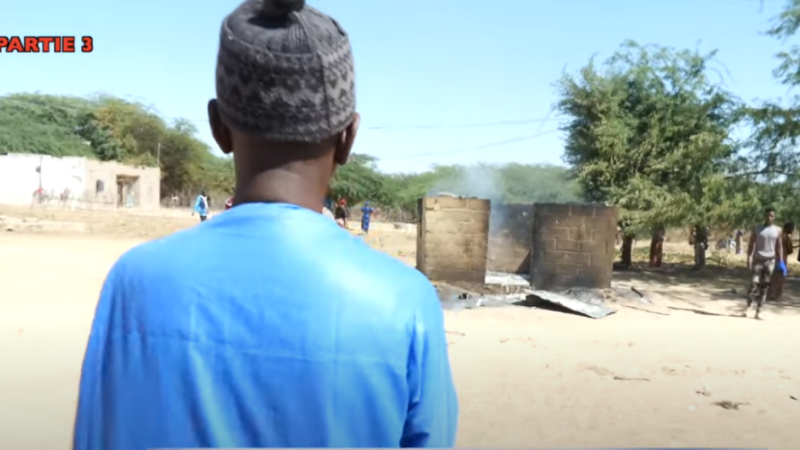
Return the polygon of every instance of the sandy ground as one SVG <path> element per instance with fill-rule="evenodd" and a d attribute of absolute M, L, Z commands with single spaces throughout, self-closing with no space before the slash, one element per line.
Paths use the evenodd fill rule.
<path fill-rule="evenodd" d="M 800 434 L 793 428 L 800 420 L 800 309 L 796 282 L 788 283 L 786 300 L 768 309 L 763 322 L 735 317 L 741 307 L 741 277 L 712 267 L 706 275 L 690 275 L 678 268 L 666 273 L 633 272 L 616 275 L 616 286 L 637 286 L 655 303 L 651 306 L 619 305 L 619 313 L 598 321 L 563 313 L 520 307 L 488 308 L 446 313 L 451 359 L 461 405 L 458 446 L 487 447 L 661 447 L 682 446 L 770 448 L 776 450 L 800 448 Z M 69 449 L 82 355 L 98 293 L 106 272 L 121 253 L 140 242 L 195 224 L 186 211 L 171 211 L 155 217 L 112 213 L 47 211 L 0 207 L 0 214 L 87 223 L 86 234 L 1 232 L 0 237 L 0 394 L 0 435 L 9 449 Z M 413 264 L 414 234 L 376 232 L 368 239 L 376 247 Z M 725 409 L 714 402 L 740 403 L 739 409 Z"/>

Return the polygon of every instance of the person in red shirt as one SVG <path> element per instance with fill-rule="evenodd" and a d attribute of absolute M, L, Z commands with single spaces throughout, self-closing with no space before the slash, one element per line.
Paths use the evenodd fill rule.
<path fill-rule="evenodd" d="M 334 217 L 337 223 L 343 228 L 347 228 L 347 222 L 348 216 L 347 203 L 345 199 L 340 199 L 339 203 L 335 209 L 334 213 Z"/>

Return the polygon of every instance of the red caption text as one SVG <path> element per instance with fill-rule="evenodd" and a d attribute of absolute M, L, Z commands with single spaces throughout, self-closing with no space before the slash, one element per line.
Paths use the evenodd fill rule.
<path fill-rule="evenodd" d="M 78 52 L 85 53 L 90 53 L 94 50 L 93 39 L 91 36 L 84 36 L 80 37 L 72 36 L 0 36 L 0 53 L 74 53 Z"/>

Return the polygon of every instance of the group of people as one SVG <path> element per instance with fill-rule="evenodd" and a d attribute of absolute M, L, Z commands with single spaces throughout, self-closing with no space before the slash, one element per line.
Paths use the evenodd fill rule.
<path fill-rule="evenodd" d="M 346 229 L 348 220 L 350 216 L 350 210 L 345 199 L 340 199 L 332 209 L 332 201 L 326 198 L 325 207 L 329 210 L 334 210 L 333 215 L 336 222 L 341 227 Z M 210 211 L 210 197 L 202 190 L 196 199 L 192 214 L 197 213 L 201 222 L 207 221 Z M 361 209 L 361 232 L 365 235 L 369 233 L 371 215 L 372 216 L 375 212 L 369 201 L 365 201 Z M 234 204 L 234 198 L 232 197 L 225 202 L 224 209 L 226 211 L 232 208 Z"/>
<path fill-rule="evenodd" d="M 782 227 L 775 225 L 775 210 L 769 207 L 765 212 L 764 222 L 754 227 L 749 234 L 746 253 L 748 267 L 751 272 L 751 276 L 748 297 L 748 309 L 755 303 L 755 318 L 759 317 L 760 310 L 766 300 L 776 301 L 781 298 L 786 277 L 788 273 L 788 257 L 795 252 L 792 238 L 795 228 L 794 222 L 786 222 Z M 708 227 L 694 226 L 691 231 L 689 244 L 693 246 L 695 259 L 695 269 L 702 269 L 705 265 L 705 256 L 709 246 L 710 231 Z M 650 250 L 650 267 L 660 267 L 662 263 L 663 245 L 665 238 L 665 229 L 661 227 L 653 232 Z M 729 239 L 736 254 L 742 254 L 742 240 L 746 234 L 741 230 L 736 230 Z"/>
<path fill-rule="evenodd" d="M 210 199 L 202 192 L 194 207 L 204 223 L 127 251 L 111 268 L 100 294 L 83 363 L 74 433 L 73 450 L 144 450 L 150 448 L 263 448 L 268 447 L 343 448 L 454 447 L 459 409 L 449 361 L 443 313 L 436 289 L 423 274 L 351 235 L 320 212 L 336 167 L 348 163 L 361 119 L 355 109 L 355 74 L 350 41 L 340 23 L 299 0 L 246 0 L 222 21 L 216 65 L 216 97 L 207 104 L 211 132 L 222 153 L 233 155 L 236 189 L 232 208 L 208 221 Z M 361 228 L 368 232 L 372 210 L 367 202 Z"/>
<path fill-rule="evenodd" d="M 339 226 L 345 229 L 348 227 L 348 220 L 350 217 L 350 210 L 345 199 L 340 199 L 336 204 L 334 211 L 334 218 Z M 371 216 L 376 213 L 373 207 L 371 206 L 369 201 L 365 201 L 363 206 L 361 208 L 361 232 L 365 235 L 369 233 Z"/>

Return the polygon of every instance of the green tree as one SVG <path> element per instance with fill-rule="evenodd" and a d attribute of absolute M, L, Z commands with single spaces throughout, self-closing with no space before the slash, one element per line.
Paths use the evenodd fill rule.
<path fill-rule="evenodd" d="M 778 101 L 763 101 L 746 109 L 754 131 L 748 143 L 750 150 L 750 158 L 742 162 L 736 176 L 743 183 L 755 186 L 753 190 L 759 198 L 760 205 L 771 205 L 777 208 L 779 217 L 798 217 L 800 213 L 800 199 L 798 199 L 798 182 L 800 178 L 800 154 L 797 149 L 798 141 L 800 137 L 800 96 L 795 94 Z M 781 13 L 773 19 L 773 24 L 767 31 L 768 35 L 787 43 L 788 49 L 777 53 L 778 64 L 773 73 L 777 81 L 791 89 L 800 86 L 800 46 L 793 42 L 800 25 L 800 0 L 788 0 Z"/>
<path fill-rule="evenodd" d="M 35 94 L 15 94 L 0 98 L 0 152 L 45 154 L 55 156 L 81 156 L 136 165 L 153 166 L 160 165 L 162 172 L 162 194 L 167 196 L 177 193 L 187 195 L 202 189 L 228 196 L 233 190 L 233 168 L 230 158 L 214 156 L 208 147 L 196 137 L 196 129 L 189 121 L 179 120 L 170 126 L 148 106 L 108 96 L 81 98 Z"/>
<path fill-rule="evenodd" d="M 735 97 L 707 78 L 707 66 L 716 54 L 654 46 L 643 46 L 627 40 L 620 50 L 599 67 L 593 59 L 575 75 L 565 73 L 556 85 L 560 98 L 555 108 L 570 120 L 563 128 L 566 133 L 565 159 L 572 167 L 588 198 L 594 201 L 612 204 L 623 208 L 632 220 L 634 228 L 651 228 L 658 225 L 683 226 L 701 221 L 706 223 L 720 215 L 712 211 L 719 207 L 710 192 L 723 192 L 727 177 L 726 170 L 739 147 L 729 137 L 730 128 L 740 119 L 740 106 Z"/>
<path fill-rule="evenodd" d="M 384 187 L 385 177 L 377 170 L 374 157 L 363 154 L 353 154 L 349 162 L 341 167 L 336 171 L 330 186 L 330 195 L 335 199 L 346 199 L 350 205 L 367 200 L 379 201 L 384 200 Z"/>
<path fill-rule="evenodd" d="M 162 171 L 161 190 L 164 197 L 177 194 L 189 199 L 203 188 L 216 199 L 232 194 L 235 183 L 232 157 L 217 157 L 197 136 L 197 129 L 190 121 L 180 120 L 168 123 L 147 105 L 107 96 L 79 98 L 30 94 L 16 94 L 0 98 L 0 151 L 37 153 L 58 156 L 79 156 L 149 166 L 159 165 Z M 495 201 L 514 202 L 560 202 L 577 201 L 582 198 L 579 187 L 565 168 L 556 166 L 515 164 L 505 165 L 440 165 L 419 173 L 384 173 L 378 170 L 375 157 L 354 153 L 350 163 L 338 169 L 331 183 L 330 195 L 347 199 L 353 205 L 369 200 L 381 209 L 383 216 L 395 220 L 414 220 L 418 198 L 439 191 L 446 191 L 459 195 L 488 197 Z"/>
<path fill-rule="evenodd" d="M 93 152 L 90 143 L 74 131 L 79 127 L 83 117 L 92 110 L 93 105 L 90 101 L 79 98 L 32 94 L 14 94 L 0 98 L 0 153 L 31 153 L 55 156 L 92 156 Z"/>

